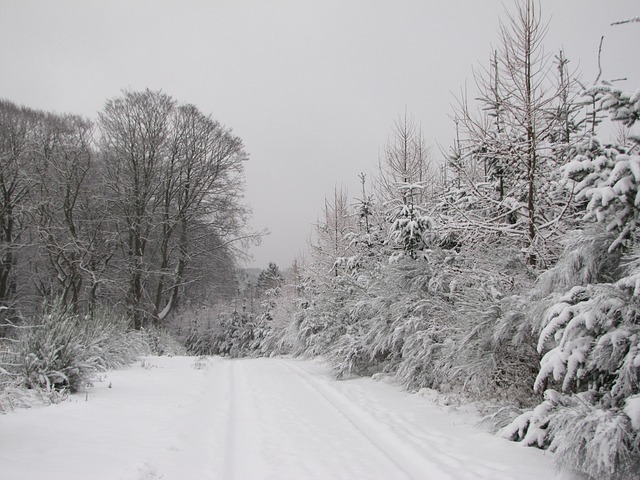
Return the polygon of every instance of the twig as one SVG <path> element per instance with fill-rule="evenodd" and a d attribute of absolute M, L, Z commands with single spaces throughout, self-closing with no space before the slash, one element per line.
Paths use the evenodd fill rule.
<path fill-rule="evenodd" d="M 604 38 L 602 35 L 600 41 L 599 45 L 597 61 L 598 69 L 598 75 L 594 83 L 595 84 L 597 84 L 600 79 L 602 75 L 601 58 L 602 49 Z"/>

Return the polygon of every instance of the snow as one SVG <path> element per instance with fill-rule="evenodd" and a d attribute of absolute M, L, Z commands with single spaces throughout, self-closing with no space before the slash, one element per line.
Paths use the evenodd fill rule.
<path fill-rule="evenodd" d="M 623 410 L 626 415 L 630 418 L 632 425 L 635 430 L 640 430 L 640 394 L 627 398 L 625 406 Z"/>
<path fill-rule="evenodd" d="M 17 410 L 0 418 L 0 470 L 2 478 L 15 480 L 50 479 L 134 480 L 331 479 L 457 479 L 490 480 L 555 478 L 551 454 L 514 443 L 477 429 L 472 413 L 451 411 L 429 402 L 424 396 L 405 393 L 398 386 L 368 378 L 334 381 L 327 367 L 317 362 L 288 359 L 238 359 L 179 357 L 150 357 L 134 367 L 109 373 L 91 389 L 71 396 L 70 400 L 50 407 Z"/>

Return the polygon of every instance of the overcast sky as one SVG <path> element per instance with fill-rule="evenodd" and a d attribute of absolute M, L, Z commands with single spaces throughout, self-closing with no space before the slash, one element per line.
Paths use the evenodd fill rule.
<path fill-rule="evenodd" d="M 348 187 L 351 198 L 357 195 L 358 173 L 372 173 L 395 121 L 405 110 L 419 122 L 436 158 L 441 157 L 437 145 L 447 149 L 454 134 L 450 107 L 466 81 L 472 87 L 472 67 L 486 64 L 492 45 L 496 45 L 498 20 L 504 10 L 503 2 L 492 0 L 85 0 L 0 0 L 0 97 L 37 109 L 76 113 L 95 119 L 107 99 L 120 95 L 122 89 L 160 89 L 181 102 L 193 103 L 241 136 L 251 160 L 246 164 L 247 200 L 253 209 L 252 227 L 272 232 L 254 252 L 253 266 L 264 267 L 271 259 L 284 269 L 301 252 L 325 199 L 337 183 Z M 640 15 L 638 0 L 541 0 L 543 15 L 551 20 L 546 45 L 550 53 L 563 46 L 567 57 L 582 71 L 585 82 L 595 78 L 599 36 L 605 35 L 602 59 L 604 78 L 628 77 L 626 89 L 640 87 L 640 24 L 611 27 L 612 22 Z"/>

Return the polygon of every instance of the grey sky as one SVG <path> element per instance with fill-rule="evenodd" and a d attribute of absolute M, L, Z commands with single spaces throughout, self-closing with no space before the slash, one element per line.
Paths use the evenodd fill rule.
<path fill-rule="evenodd" d="M 32 108 L 78 113 L 94 119 L 106 100 L 120 94 L 121 89 L 160 89 L 182 102 L 190 102 L 231 128 L 243 139 L 251 160 L 246 164 L 247 200 L 254 210 L 253 225 L 256 229 L 269 228 L 272 232 L 254 252 L 256 266 L 263 267 L 271 260 L 286 268 L 303 248 L 325 198 L 337 182 L 349 188 L 351 198 L 357 194 L 358 172 L 372 172 L 396 118 L 406 110 L 420 123 L 436 158 L 440 157 L 436 142 L 447 148 L 455 131 L 449 117 L 454 96 L 466 82 L 472 87 L 471 68 L 485 63 L 497 36 L 497 26 L 504 4 L 491 0 L 107 0 L 0 0 L 0 96 Z M 640 24 L 610 27 L 611 22 L 640 15 L 638 0 L 542 0 L 543 15 L 551 20 L 546 43 L 549 53 L 562 46 L 574 66 L 579 65 L 586 81 L 595 78 L 599 36 L 605 35 L 602 61 L 605 78 L 629 77 L 626 88 L 640 87 L 640 67 L 636 55 L 628 56 L 640 46 Z"/>

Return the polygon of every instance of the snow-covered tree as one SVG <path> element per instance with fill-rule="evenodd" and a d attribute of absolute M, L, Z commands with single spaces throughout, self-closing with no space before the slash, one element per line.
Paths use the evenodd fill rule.
<path fill-rule="evenodd" d="M 414 259 L 418 257 L 421 252 L 428 248 L 434 242 L 433 224 L 431 219 L 427 216 L 421 208 L 414 203 L 415 194 L 423 188 L 422 184 L 412 185 L 406 184 L 399 186 L 399 190 L 404 192 L 403 201 L 398 203 L 398 210 L 393 217 L 389 235 L 390 239 L 396 246 L 400 248 L 401 254 L 405 254 Z"/>
<path fill-rule="evenodd" d="M 516 242 L 525 253 L 529 264 L 548 268 L 560 252 L 558 240 L 563 230 L 561 219 L 566 214 L 569 195 L 562 189 L 555 172 L 564 159 L 575 132 L 573 120 L 576 112 L 571 100 L 576 84 L 567 68 L 567 60 L 561 52 L 555 65 L 545 52 L 543 43 L 547 30 L 535 0 L 517 2 L 514 14 L 506 12 L 506 20 L 500 23 L 500 39 L 498 48 L 492 53 L 489 68 L 475 72 L 479 113 L 474 111 L 466 96 L 462 97 L 456 116 L 462 135 L 454 150 L 450 162 L 458 180 L 452 187 L 465 189 L 477 205 L 473 212 L 468 212 L 454 203 L 449 208 L 456 211 L 460 227 L 486 231 L 491 239 L 497 234 L 509 237 L 509 242 Z"/>
<path fill-rule="evenodd" d="M 608 229 L 617 233 L 617 237 L 608 250 L 612 251 L 624 244 L 628 246 L 637 243 L 638 211 L 640 204 L 640 138 L 629 134 L 626 145 L 603 145 L 597 137 L 592 137 L 578 146 L 575 157 L 564 169 L 565 178 L 575 193 L 576 199 L 585 203 L 586 214 L 584 220 L 594 219 L 600 222 L 606 222 Z M 611 120 L 623 122 L 627 126 L 631 127 L 638 118 L 640 110 L 640 90 L 633 92 L 624 92 L 614 89 L 610 86 L 601 86 L 590 90 L 605 94 L 601 100 L 602 108 L 611 112 Z"/>
<path fill-rule="evenodd" d="M 346 257 L 349 246 L 348 234 L 352 231 L 352 223 L 353 217 L 350 211 L 347 192 L 345 188 L 335 186 L 332 198 L 325 198 L 325 203 L 322 215 L 315 227 L 315 238 L 311 238 L 310 245 L 311 258 L 306 267 L 313 270 L 318 280 L 325 282 L 328 276 L 338 277 L 340 271 L 339 264 L 341 259 Z"/>
<path fill-rule="evenodd" d="M 632 145 L 602 147 L 596 137 L 578 149 L 575 157 L 564 170 L 568 185 L 575 191 L 577 200 L 585 203 L 584 222 L 594 221 L 601 224 L 615 236 L 602 255 L 616 255 L 618 250 L 629 253 L 628 261 L 617 281 L 574 286 L 547 311 L 538 346 L 540 351 L 546 350 L 548 344 L 554 345 L 545 355 L 536 385 L 540 389 L 549 378 L 562 383 L 562 391 L 576 391 L 581 386 L 608 394 L 612 405 L 617 406 L 627 397 L 638 392 L 638 378 L 640 367 L 635 360 L 640 341 L 637 334 L 640 322 L 636 304 L 640 294 L 637 224 L 640 199 L 640 139 L 632 138 Z M 602 108 L 611 111 L 611 119 L 632 125 L 638 117 L 640 93 L 627 94 L 605 86 L 606 95 L 602 99 Z"/>
<path fill-rule="evenodd" d="M 391 136 L 385 147 L 382 157 L 379 161 L 378 168 L 379 172 L 375 182 L 376 190 L 380 202 L 384 204 L 403 197 L 406 192 L 398 192 L 398 185 L 420 184 L 423 188 L 413 190 L 409 199 L 413 204 L 424 205 L 433 192 L 435 180 L 430 149 L 426 146 L 424 136 L 418 124 L 405 112 L 404 116 L 397 120 L 394 124 Z"/>
<path fill-rule="evenodd" d="M 640 394 L 640 245 L 637 231 L 640 170 L 640 138 L 629 136 L 625 145 L 605 145 L 596 137 L 589 138 L 576 147 L 573 158 L 563 170 L 566 185 L 584 212 L 583 229 L 569 245 L 558 265 L 540 278 L 543 296 L 534 312 L 540 312 L 538 350 L 543 355 L 534 387 L 540 393 L 544 392 L 544 400 L 534 411 L 524 413 L 502 431 L 504 435 L 531 444 L 555 450 L 562 465 L 581 470 L 599 478 L 636 478 L 640 459 L 640 431 L 637 419 L 637 399 Z M 586 95 L 597 99 L 602 110 L 610 112 L 610 119 L 632 126 L 638 119 L 640 92 L 627 93 L 606 84 L 588 90 Z"/>
<path fill-rule="evenodd" d="M 273 262 L 269 262 L 268 267 L 260 272 L 257 281 L 257 287 L 260 292 L 264 293 L 269 290 L 278 288 L 284 283 L 284 278 L 278 266 Z"/>

